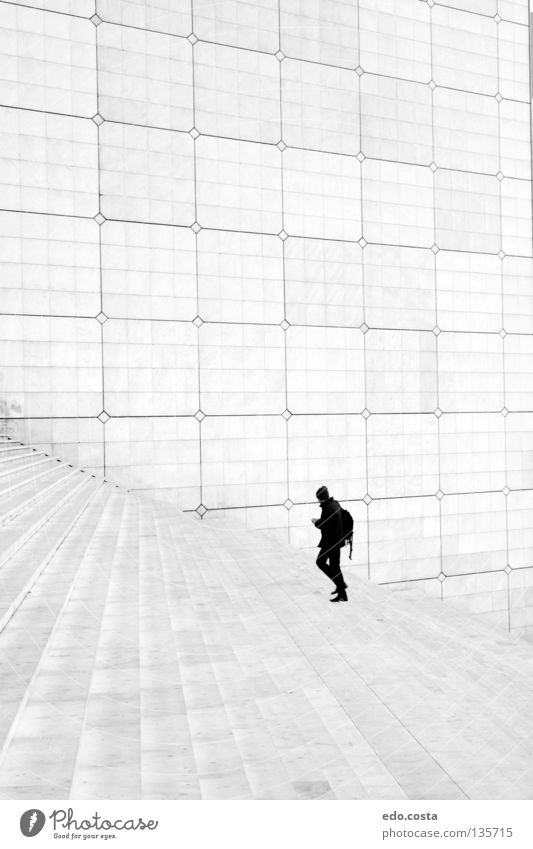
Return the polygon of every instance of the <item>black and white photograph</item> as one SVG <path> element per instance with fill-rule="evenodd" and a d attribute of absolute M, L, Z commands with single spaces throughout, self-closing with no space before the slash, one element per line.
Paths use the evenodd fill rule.
<path fill-rule="evenodd" d="M 9 847 L 102 839 L 149 847 L 324 847 L 340 849 L 484 845 L 520 849 L 533 846 L 533 453 L 532 19 L 528 0 L 0 0 L 0 823 Z M 185 823 L 176 845 L 175 821 Z"/>

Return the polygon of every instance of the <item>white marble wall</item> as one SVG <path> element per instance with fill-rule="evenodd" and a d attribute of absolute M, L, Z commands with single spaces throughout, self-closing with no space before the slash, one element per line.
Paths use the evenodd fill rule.
<path fill-rule="evenodd" d="M 453 599 L 502 626 L 533 633 L 533 305 L 531 225 L 531 151 L 527 0 L 171 0 L 0 0 L 0 207 L 3 359 L 0 389 L 11 432 L 131 487 L 156 489 L 189 510 L 222 511 L 301 546 L 313 546 L 314 491 L 323 482 L 350 507 L 356 519 L 355 569 L 374 580 Z"/>

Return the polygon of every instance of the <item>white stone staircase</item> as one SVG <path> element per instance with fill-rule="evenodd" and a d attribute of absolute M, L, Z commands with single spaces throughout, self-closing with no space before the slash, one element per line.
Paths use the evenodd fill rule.
<path fill-rule="evenodd" d="M 533 798 L 533 660 L 530 644 L 494 631 L 431 600 L 414 600 L 349 576 L 349 604 L 329 605 L 330 587 L 307 554 L 209 514 L 203 521 L 144 496 L 136 495 L 4 437 L 0 444 L 0 747 L 0 798 L 343 799 Z"/>

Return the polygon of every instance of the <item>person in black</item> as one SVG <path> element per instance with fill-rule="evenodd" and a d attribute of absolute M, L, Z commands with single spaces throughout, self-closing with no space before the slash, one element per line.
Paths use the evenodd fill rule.
<path fill-rule="evenodd" d="M 329 601 L 336 602 L 348 601 L 346 591 L 347 587 L 340 566 L 340 550 L 344 543 L 341 509 L 339 503 L 330 496 L 327 487 L 322 486 L 317 490 L 316 495 L 321 506 L 321 519 L 312 519 L 313 524 L 321 531 L 321 539 L 318 546 L 320 550 L 316 562 L 317 566 L 330 578 L 335 585 L 334 597 Z"/>

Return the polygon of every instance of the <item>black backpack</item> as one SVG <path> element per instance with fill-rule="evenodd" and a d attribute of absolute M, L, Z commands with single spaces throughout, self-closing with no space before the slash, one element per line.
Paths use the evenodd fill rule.
<path fill-rule="evenodd" d="M 353 533 L 354 523 L 353 518 L 349 512 L 345 508 L 341 507 L 341 517 L 343 532 L 344 545 L 349 545 L 350 550 L 349 553 L 349 559 L 352 559 L 353 541 Z"/>

